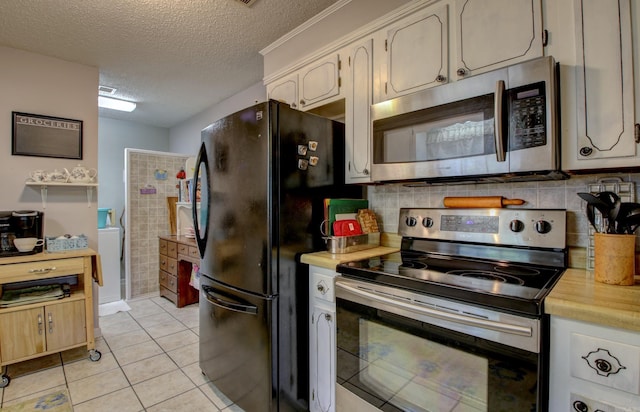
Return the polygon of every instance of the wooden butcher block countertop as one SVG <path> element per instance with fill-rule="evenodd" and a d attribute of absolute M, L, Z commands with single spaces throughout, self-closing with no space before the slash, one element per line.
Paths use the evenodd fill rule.
<path fill-rule="evenodd" d="M 400 250 L 401 237 L 395 234 L 381 233 L 381 246 L 349 253 L 339 254 L 332 254 L 326 251 L 317 252 L 305 254 L 301 256 L 301 262 L 307 264 L 334 270 L 338 264 L 346 262 L 355 261 L 396 252 Z"/>
<path fill-rule="evenodd" d="M 608 285 L 594 280 L 593 273 L 582 269 L 568 269 L 563 275 L 546 298 L 544 303 L 545 313 L 575 320 L 611 327 L 625 329 L 633 331 L 640 331 L 640 280 L 637 276 L 635 285 L 629 286 Z"/>

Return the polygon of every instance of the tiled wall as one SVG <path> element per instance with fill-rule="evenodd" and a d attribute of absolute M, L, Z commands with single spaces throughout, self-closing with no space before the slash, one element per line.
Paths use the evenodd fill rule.
<path fill-rule="evenodd" d="M 493 184 L 437 185 L 422 187 L 407 187 L 401 184 L 374 186 L 368 187 L 368 196 L 370 207 L 374 210 L 381 221 L 384 232 L 397 233 L 399 208 L 406 207 L 443 207 L 443 197 L 448 196 L 502 196 L 508 198 L 517 198 L 526 200 L 525 205 L 517 207 L 536 208 L 559 208 L 568 210 L 567 237 L 568 246 L 586 248 L 588 244 L 588 233 L 589 223 L 585 214 L 585 202 L 577 196 L 577 192 L 587 192 L 590 184 L 598 183 L 599 179 L 617 177 L 626 182 L 633 182 L 636 189 L 640 180 L 640 174 L 624 174 L 588 175 L 572 176 L 569 180 Z"/>
<path fill-rule="evenodd" d="M 138 152 L 132 152 L 130 156 L 128 166 L 128 196 L 129 210 L 125 212 L 130 222 L 129 231 L 124 235 L 130 237 L 130 250 L 124 253 L 130 253 L 131 298 L 138 297 L 159 291 L 159 283 L 158 236 L 170 234 L 170 228 L 167 201 L 167 197 L 178 196 L 176 173 L 185 165 L 186 157 Z M 156 190 L 156 194 L 141 194 L 139 189 L 152 185 Z M 160 180 L 155 177 L 156 170 L 167 170 L 167 180 Z"/>

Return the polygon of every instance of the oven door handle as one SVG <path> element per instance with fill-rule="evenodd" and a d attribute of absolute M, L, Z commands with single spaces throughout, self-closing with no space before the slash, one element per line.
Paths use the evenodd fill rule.
<path fill-rule="evenodd" d="M 360 296 L 382 303 L 390 305 L 416 313 L 433 317 L 461 324 L 494 330 L 500 332 L 530 337 L 534 334 L 530 327 L 515 325 L 478 318 L 420 306 L 395 299 L 372 292 L 367 291 L 342 280 L 336 282 L 336 288 L 341 288 L 356 295 Z"/>
<path fill-rule="evenodd" d="M 506 162 L 506 155 L 503 125 L 503 97 L 505 89 L 505 82 L 502 80 L 498 80 L 496 84 L 494 106 L 494 132 L 495 138 L 496 160 L 499 162 Z"/>

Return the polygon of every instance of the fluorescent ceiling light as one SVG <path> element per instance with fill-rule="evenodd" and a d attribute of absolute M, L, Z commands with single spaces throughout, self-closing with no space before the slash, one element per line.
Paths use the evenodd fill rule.
<path fill-rule="evenodd" d="M 110 97 L 102 96 L 98 96 L 98 106 L 104 108 L 129 112 L 133 111 L 136 107 L 136 103 L 133 102 L 116 99 Z"/>

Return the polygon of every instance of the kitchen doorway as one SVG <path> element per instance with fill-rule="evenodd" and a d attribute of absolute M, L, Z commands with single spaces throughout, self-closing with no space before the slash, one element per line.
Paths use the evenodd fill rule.
<path fill-rule="evenodd" d="M 171 234 L 167 197 L 178 196 L 178 181 L 176 175 L 191 155 L 126 148 L 124 153 L 125 159 L 124 177 L 125 191 L 124 234 L 124 283 L 126 300 L 155 296 L 159 290 L 159 257 L 158 236 Z"/>

